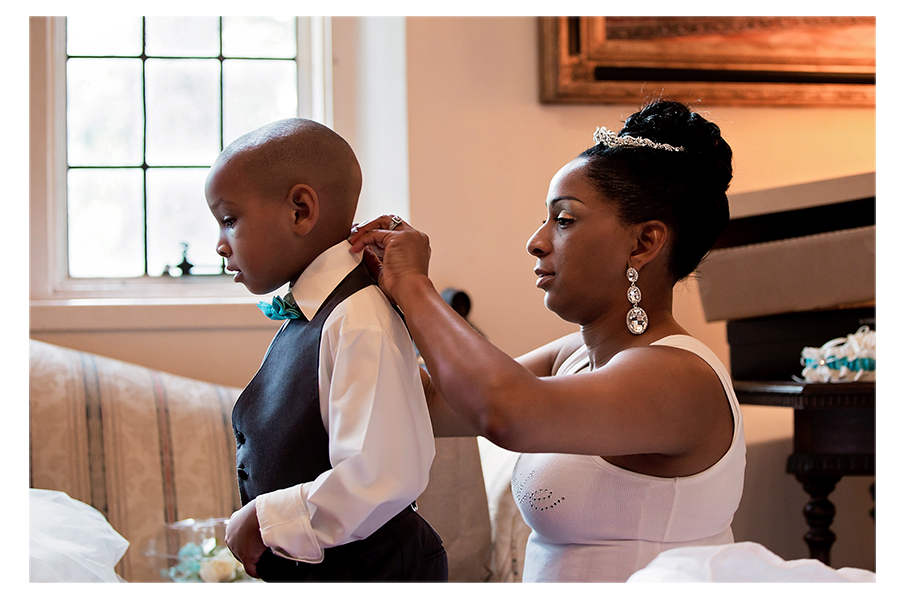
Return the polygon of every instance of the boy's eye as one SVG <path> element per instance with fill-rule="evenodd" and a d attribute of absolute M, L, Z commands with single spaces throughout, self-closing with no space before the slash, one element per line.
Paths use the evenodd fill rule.
<path fill-rule="evenodd" d="M 228 228 L 232 228 L 234 225 L 234 219 L 232 218 L 227 218 L 223 220 L 223 223 L 224 227 Z"/>

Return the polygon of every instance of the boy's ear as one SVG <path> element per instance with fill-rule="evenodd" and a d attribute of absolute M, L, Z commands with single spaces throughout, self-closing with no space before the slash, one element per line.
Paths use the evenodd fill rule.
<path fill-rule="evenodd" d="M 658 257 L 665 247 L 670 233 L 668 226 L 661 221 L 654 220 L 641 223 L 635 226 L 634 246 L 630 258 L 629 265 L 639 270 Z"/>
<path fill-rule="evenodd" d="M 314 189 L 305 184 L 297 184 L 290 190 L 288 198 L 291 205 L 293 221 L 293 226 L 297 235 L 305 235 L 312 231 L 318 220 L 320 214 L 318 197 Z"/>

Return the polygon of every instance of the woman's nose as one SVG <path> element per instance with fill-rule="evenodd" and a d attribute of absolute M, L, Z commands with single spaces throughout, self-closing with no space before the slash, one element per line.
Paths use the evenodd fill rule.
<path fill-rule="evenodd" d="M 544 225 L 537 229 L 529 239 L 526 246 L 528 253 L 534 256 L 545 256 L 549 251 L 549 245 L 543 234 Z"/>

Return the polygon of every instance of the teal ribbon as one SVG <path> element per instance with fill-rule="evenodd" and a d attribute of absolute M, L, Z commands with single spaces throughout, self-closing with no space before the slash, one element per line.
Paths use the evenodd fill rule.
<path fill-rule="evenodd" d="M 283 300 L 279 295 L 274 297 L 272 303 L 261 301 L 257 305 L 264 314 L 269 318 L 274 320 L 297 319 L 306 320 L 306 318 L 299 309 L 293 299 L 292 295 L 288 293 Z"/>
<path fill-rule="evenodd" d="M 842 367 L 846 366 L 851 371 L 875 371 L 875 359 L 871 358 L 858 358 L 851 361 L 845 358 L 833 359 L 826 359 L 823 363 L 814 359 L 805 359 L 805 367 L 810 367 L 825 366 L 831 369 L 838 370 Z"/>

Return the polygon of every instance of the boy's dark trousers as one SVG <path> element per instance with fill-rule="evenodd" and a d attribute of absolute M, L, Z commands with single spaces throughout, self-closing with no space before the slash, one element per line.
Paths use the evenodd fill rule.
<path fill-rule="evenodd" d="M 446 552 L 438 535 L 424 519 L 411 507 L 407 507 L 368 538 L 343 545 L 325 549 L 323 562 L 316 564 L 293 561 L 275 555 L 269 550 L 262 556 L 257 566 L 259 577 L 267 582 L 364 582 L 387 581 L 447 582 L 448 578 L 448 565 Z"/>

